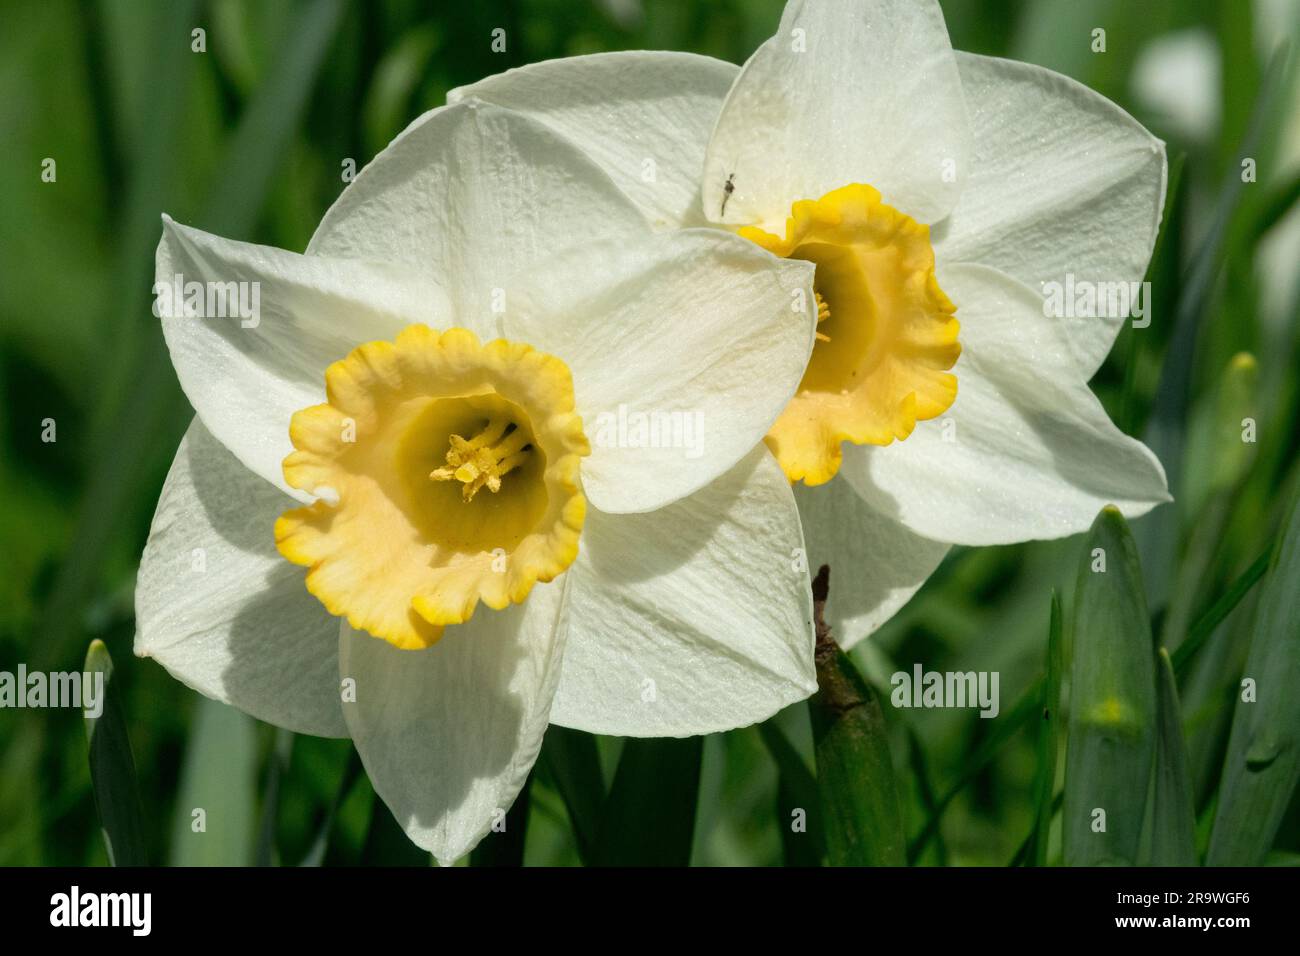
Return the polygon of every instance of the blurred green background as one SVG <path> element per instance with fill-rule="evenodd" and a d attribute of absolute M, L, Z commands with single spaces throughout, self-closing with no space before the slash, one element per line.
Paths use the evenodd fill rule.
<path fill-rule="evenodd" d="M 349 743 L 290 736 L 199 698 L 155 664 L 133 658 L 132 578 L 164 475 L 192 412 L 177 384 L 148 302 L 161 211 L 222 235 L 300 250 L 341 188 L 344 160 L 363 165 L 416 115 L 441 103 L 448 89 L 528 61 L 614 49 L 682 49 L 742 62 L 779 22 L 779 0 L 493 0 L 481 3 L 314 0 L 4 0 L 0 36 L 0 197 L 0 669 L 78 670 L 94 637 L 110 650 L 138 773 L 146 858 L 155 862 L 419 862 L 354 766 Z M 1171 649 L 1273 542 L 1297 485 L 1297 422 L 1300 103 L 1294 72 L 1269 71 L 1276 49 L 1300 30 L 1300 4 L 1291 0 L 944 0 L 954 47 L 1030 61 L 1067 73 L 1121 104 L 1169 143 L 1171 196 L 1152 272 L 1154 312 L 1149 329 L 1126 329 L 1093 386 L 1118 424 L 1162 452 L 1178 502 L 1135 523 L 1151 610 Z M 1003 718 L 987 721 L 967 710 L 885 711 L 911 855 L 920 864 L 1008 864 L 1035 824 L 1036 730 L 1008 731 L 1013 706 L 1044 672 L 1051 591 L 1058 591 L 1069 615 L 1083 542 L 1075 539 L 954 552 L 915 600 L 852 658 L 878 687 L 918 660 L 931 670 L 999 670 Z M 0 715 L 0 864 L 105 864 L 79 712 L 1 710 Z M 705 739 L 692 837 L 690 789 L 682 807 L 693 864 L 777 864 L 786 858 L 784 805 L 768 735 L 753 728 Z M 1218 625 L 1178 677 L 1201 840 L 1212 808 L 1258 586 Z M 525 861 L 579 862 L 564 795 L 574 798 L 565 755 L 597 748 L 606 786 L 617 769 L 622 742 L 552 732 L 528 793 Z M 810 762 L 807 710 L 799 704 L 772 722 Z M 1300 819 L 1293 804 L 1278 835 L 1276 860 L 1300 849 Z M 1223 438 L 1222 423 L 1248 416 L 1259 421 L 1256 445 Z M 208 840 L 187 839 L 192 806 L 208 807 Z M 1254 158 L 1258 181 L 1242 183 L 1241 157 Z M 507 52 L 491 52 L 491 31 L 506 29 Z M 675 823 L 642 818 L 666 842 Z M 44 159 L 56 160 L 57 181 L 41 181 Z M 191 51 L 194 28 L 205 29 L 206 52 Z M 1093 29 L 1105 29 L 1106 52 L 1094 52 Z M 55 420 L 56 442 L 42 441 L 45 419 Z M 1059 856 L 1058 823 L 1047 858 Z"/>

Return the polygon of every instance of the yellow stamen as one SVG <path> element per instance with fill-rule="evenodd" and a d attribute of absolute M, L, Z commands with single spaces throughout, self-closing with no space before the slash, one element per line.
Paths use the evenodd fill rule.
<path fill-rule="evenodd" d="M 829 305 L 821 293 L 815 291 L 815 296 L 818 308 L 817 317 L 817 322 L 819 325 L 830 318 L 830 310 Z M 831 337 L 818 330 L 815 334 L 817 341 L 829 342 Z"/>
<path fill-rule="evenodd" d="M 459 480 L 462 484 L 462 498 L 469 503 L 484 485 L 494 494 L 500 491 L 502 476 L 523 464 L 529 453 L 527 432 L 503 418 L 490 420 L 474 439 L 468 441 L 458 434 L 449 435 L 449 448 L 445 455 L 446 465 L 431 471 L 428 478 L 438 481 Z"/>

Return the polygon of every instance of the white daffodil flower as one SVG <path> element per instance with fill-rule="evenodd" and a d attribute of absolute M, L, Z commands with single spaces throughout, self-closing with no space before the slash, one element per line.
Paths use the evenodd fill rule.
<path fill-rule="evenodd" d="M 326 215 L 304 255 L 227 240 L 166 220 L 157 256 L 157 294 L 181 290 L 161 315 L 172 362 L 197 415 L 166 480 L 138 575 L 136 648 L 194 689 L 294 732 L 353 738 L 375 788 L 414 841 L 448 863 L 471 849 L 515 797 L 537 756 L 548 721 L 605 734 L 682 737 L 755 723 L 815 690 L 811 598 L 794 495 L 761 440 L 796 389 L 814 342 L 814 316 L 791 305 L 811 293 L 812 266 L 776 260 L 746 240 L 705 229 L 658 235 L 600 167 L 537 121 L 485 104 L 438 108 L 415 122 L 360 174 Z M 703 430 L 686 449 L 628 424 L 639 415 L 688 416 Z M 218 289 L 221 301 L 257 302 L 256 315 L 198 317 Z"/>
<path fill-rule="evenodd" d="M 1163 470 L 1152 452 L 1116 428 L 1086 385 L 1112 346 L 1151 254 L 1162 211 L 1167 171 L 1163 144 L 1112 103 L 1070 79 L 1036 66 L 952 51 L 939 4 L 933 0 L 792 0 L 778 30 L 741 68 L 711 58 L 677 53 L 613 53 L 538 63 L 451 92 L 450 102 L 469 95 L 530 114 L 573 141 L 606 169 L 651 221 L 664 230 L 708 225 L 735 230 L 778 255 L 815 262 L 819 337 L 799 392 L 766 439 L 796 489 L 811 560 L 845 570 L 827 608 L 841 643 L 849 647 L 888 619 L 922 584 L 953 544 L 984 545 L 1063 536 L 1085 529 L 1107 502 L 1134 517 L 1169 499 Z"/>

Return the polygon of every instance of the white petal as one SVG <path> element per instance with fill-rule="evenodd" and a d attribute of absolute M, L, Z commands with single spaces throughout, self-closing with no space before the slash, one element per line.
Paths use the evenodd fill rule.
<path fill-rule="evenodd" d="M 945 416 L 919 424 L 909 439 L 888 446 L 869 448 L 846 445 L 842 473 L 869 504 L 927 538 L 971 545 L 996 544 L 1063 536 L 1086 529 L 1104 504 L 1113 503 L 1132 518 L 1169 499 L 1161 465 L 1147 447 L 1118 431 L 1087 386 L 1055 319 L 1044 318 L 1041 299 L 1031 290 L 987 266 L 959 265 L 948 270 L 949 294 L 958 307 L 963 352 L 954 370 L 958 380 L 957 400 Z"/>
<path fill-rule="evenodd" d="M 808 554 L 808 566 L 814 573 L 823 563 L 830 566 L 831 574 L 826 619 L 838 644 L 847 649 L 874 632 L 904 606 L 940 564 L 951 545 L 919 536 L 867 504 L 845 479 L 839 478 L 815 487 L 794 486 Z"/>
<path fill-rule="evenodd" d="M 447 288 L 457 322 L 485 339 L 495 337 L 501 297 L 511 275 L 570 245 L 597 239 L 616 244 L 626 234 L 638 235 L 647 228 L 643 215 L 604 172 L 577 147 L 536 120 L 491 105 L 474 102 L 434 110 L 417 119 L 360 173 L 325 215 L 308 248 L 308 253 L 391 262 Z"/>
<path fill-rule="evenodd" d="M 765 448 L 758 448 L 739 466 L 701 492 L 654 513 L 634 516 L 588 515 L 579 557 L 569 571 L 568 643 L 551 721 L 595 733 L 634 736 L 683 736 L 726 730 L 760 721 L 817 690 L 812 655 L 811 591 L 806 566 L 797 563 L 802 542 L 793 496 L 782 472 Z"/>
<path fill-rule="evenodd" d="M 196 419 L 182 441 L 162 491 L 136 580 L 136 655 L 157 659 L 175 678 L 207 696 L 232 705 L 261 720 L 307 735 L 347 737 L 340 703 L 337 654 L 338 622 L 305 590 L 304 570 L 287 563 L 276 551 L 272 525 L 280 513 L 298 503 L 243 467 Z"/>
<path fill-rule="evenodd" d="M 1069 78 L 1030 64 L 959 53 L 958 61 L 975 132 L 969 177 L 951 217 L 933 231 L 941 286 L 948 264 L 972 261 L 995 267 L 1039 292 L 1047 281 L 1064 283 L 1067 272 L 1087 281 L 1140 282 L 1149 261 L 1162 215 L 1166 183 L 1165 146 L 1115 104 Z M 1090 378 L 1109 351 L 1125 317 L 1062 319 L 1085 378 Z"/>
<path fill-rule="evenodd" d="M 793 201 L 816 198 L 852 182 L 877 187 L 885 201 L 923 223 L 943 218 L 955 205 L 967 167 L 969 130 L 960 80 L 941 10 L 936 0 L 791 0 L 776 35 L 761 46 L 745 65 L 723 108 L 707 154 L 704 183 L 705 213 L 723 222 L 762 222 L 781 234 Z M 720 216 L 725 186 L 733 175 L 734 191 Z"/>
<path fill-rule="evenodd" d="M 437 287 L 385 264 L 300 255 L 269 247 L 228 240 L 164 219 L 163 235 L 157 251 L 155 290 L 177 284 L 204 283 L 203 317 L 188 316 L 173 294 L 170 309 L 161 297 L 158 301 L 164 335 L 182 388 L 207 429 L 255 473 L 292 494 L 281 473 L 281 461 L 290 452 L 289 421 L 294 411 L 324 401 L 324 369 L 362 342 L 392 337 L 403 327 L 414 322 L 445 323 L 449 312 Z M 229 283 L 248 283 L 243 294 L 249 319 L 226 307 L 227 318 L 209 314 L 206 289 Z"/>
<path fill-rule="evenodd" d="M 733 64 L 705 56 L 674 52 L 628 51 L 562 58 L 528 65 L 449 92 L 448 103 L 476 98 L 533 116 L 583 149 L 640 208 L 655 226 L 676 227 L 705 224 L 700 191 L 706 146 L 722 104 L 739 69 Z"/>
<path fill-rule="evenodd" d="M 564 586 L 538 584 L 524 603 L 498 612 L 482 607 L 467 623 L 447 628 L 441 641 L 425 650 L 403 650 L 342 624 L 339 640 L 340 675 L 355 682 L 356 700 L 344 703 L 345 716 L 360 757 L 377 792 L 414 842 L 448 865 L 466 853 L 490 830 L 495 814 L 504 813 L 515 800 L 540 749 L 558 676 L 564 640 L 560 622 Z"/>
<path fill-rule="evenodd" d="M 645 235 L 612 248 L 590 246 L 556 258 L 532 275 L 520 277 L 520 291 L 504 321 L 507 335 L 563 358 L 574 373 L 576 403 L 594 452 L 583 463 L 583 486 L 595 507 L 608 512 L 642 512 L 658 508 L 699 489 L 737 463 L 760 442 L 799 384 L 814 340 L 810 263 L 775 258 L 754 244 L 712 228 Z"/>

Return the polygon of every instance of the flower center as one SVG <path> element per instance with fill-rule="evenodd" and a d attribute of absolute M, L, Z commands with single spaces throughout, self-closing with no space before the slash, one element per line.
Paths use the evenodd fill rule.
<path fill-rule="evenodd" d="M 496 610 L 524 600 L 535 582 L 552 580 L 575 559 L 586 507 L 580 486 L 580 458 L 591 451 L 574 408 L 571 375 L 561 360 L 501 339 L 484 345 L 469 331 L 456 329 L 440 334 L 424 326 L 411 326 L 391 342 L 365 343 L 326 371 L 327 403 L 295 413 L 289 430 L 295 449 L 283 465 L 288 484 L 321 496 L 312 506 L 287 511 L 276 523 L 277 547 L 288 560 L 309 567 L 306 585 L 334 615 L 346 616 L 352 626 L 404 648 L 426 647 L 440 638 L 444 626 L 468 620 L 480 600 Z"/>
<path fill-rule="evenodd" d="M 822 484 L 837 474 L 842 459 L 841 442 L 882 445 L 909 437 L 917 421 L 936 417 L 948 409 L 956 398 L 957 378 L 949 372 L 960 354 L 956 308 L 937 284 L 928 228 L 882 202 L 878 190 L 854 183 L 819 198 L 794 203 L 784 239 L 753 226 L 740 229 L 739 233 L 779 256 L 815 262 L 814 288 L 818 310 L 817 340 L 798 391 L 765 439 L 791 481 Z"/>
<path fill-rule="evenodd" d="M 462 483 L 462 495 L 465 502 L 469 503 L 484 485 L 494 494 L 500 491 L 502 476 L 526 462 L 532 448 L 529 433 L 503 417 L 487 420 L 482 429 L 473 439 L 468 440 L 457 434 L 450 435 L 445 465 L 430 472 L 430 479 L 440 481 L 458 480 Z"/>

